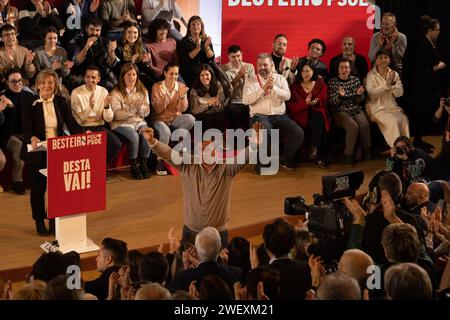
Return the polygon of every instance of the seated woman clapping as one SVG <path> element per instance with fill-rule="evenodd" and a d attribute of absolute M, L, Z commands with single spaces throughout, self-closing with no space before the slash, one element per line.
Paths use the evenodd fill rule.
<path fill-rule="evenodd" d="M 203 64 L 200 69 L 199 73 L 190 94 L 189 101 L 191 111 L 198 121 L 202 121 L 202 127 L 203 131 L 213 128 L 219 129 L 221 132 L 225 132 L 225 114 L 224 110 L 227 104 L 228 100 L 225 95 L 222 85 L 217 80 L 211 67 L 207 64 Z"/>
<path fill-rule="evenodd" d="M 172 130 L 181 129 L 182 138 L 188 135 L 195 122 L 195 118 L 190 114 L 182 114 L 188 109 L 188 102 L 187 93 L 189 88 L 177 81 L 179 72 L 179 65 L 171 63 L 165 66 L 163 73 L 164 75 L 164 80 L 157 83 L 152 87 L 152 104 L 154 112 L 154 120 L 153 125 L 159 135 L 159 140 L 165 144 L 169 143 L 171 136 Z M 158 160 L 156 171 L 158 175 L 166 175 L 167 173 L 162 160 Z"/>
<path fill-rule="evenodd" d="M 311 132 L 311 150 L 308 156 L 317 163 L 319 167 L 326 168 L 327 166 L 323 159 L 324 155 L 323 150 L 325 134 L 329 130 L 331 121 L 327 108 L 327 87 L 324 80 L 318 77 L 311 60 L 305 59 L 301 63 L 298 69 L 297 79 L 290 85 L 291 97 L 287 104 L 289 114 L 293 120 L 297 122 L 304 130 L 309 129 Z"/>
<path fill-rule="evenodd" d="M 149 93 L 140 80 L 137 66 L 132 63 L 126 63 L 122 68 L 119 78 L 119 83 L 111 93 L 111 106 L 114 113 L 114 117 L 110 124 L 113 131 L 124 139 L 128 147 L 128 155 L 130 160 L 132 176 L 136 179 L 149 178 L 150 176 L 147 167 L 147 163 L 151 151 L 149 145 L 140 133 L 140 130 L 148 127 L 145 119 L 150 113 Z M 140 153 L 140 162 L 136 159 Z"/>
<path fill-rule="evenodd" d="M 376 54 L 375 66 L 368 74 L 366 80 L 366 86 L 368 97 L 366 104 L 366 111 L 369 117 L 372 121 L 377 123 L 387 143 L 392 148 L 396 139 L 400 136 L 405 136 L 409 137 L 409 124 L 408 119 L 401 108 L 397 104 L 395 99 L 403 95 L 403 86 L 399 75 L 396 71 L 389 69 L 390 59 L 389 52 L 382 50 Z"/>

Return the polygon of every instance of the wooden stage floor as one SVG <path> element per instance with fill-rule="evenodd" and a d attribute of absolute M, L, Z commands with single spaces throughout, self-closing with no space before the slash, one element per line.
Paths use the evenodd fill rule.
<path fill-rule="evenodd" d="M 149 179 L 137 181 L 130 179 L 129 172 L 125 171 L 114 173 L 107 183 L 107 211 L 88 214 L 88 234 L 98 245 L 105 236 L 126 240 L 129 249 L 147 248 L 167 241 L 167 231 L 173 226 L 179 235 L 182 227 L 182 191 L 179 176 L 153 176 Z M 248 227 L 284 215 L 283 210 L 284 198 L 289 196 L 303 195 L 309 205 L 312 201 L 312 194 L 321 192 L 321 176 L 335 172 L 351 170 L 343 165 L 333 165 L 327 170 L 320 169 L 311 163 L 303 164 L 296 172 L 289 172 L 281 168 L 276 176 L 259 176 L 253 173 L 253 166 L 248 166 L 235 177 L 232 191 L 230 229 L 233 235 L 240 234 Z M 42 252 L 38 246 L 46 240 L 53 240 L 52 236 L 45 238 L 37 236 L 29 205 L 29 190 L 25 196 L 19 196 L 10 192 L 0 194 L 0 275 L 5 279 L 13 270 L 29 268 Z M 375 172 L 384 167 L 384 157 L 360 163 L 352 170 L 363 170 L 365 174 L 364 183 L 359 192 L 365 192 L 369 181 Z M 96 252 L 82 255 L 82 258 L 95 256 Z"/>

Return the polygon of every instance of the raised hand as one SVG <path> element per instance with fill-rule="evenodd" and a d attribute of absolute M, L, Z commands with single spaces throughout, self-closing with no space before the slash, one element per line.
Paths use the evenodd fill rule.
<path fill-rule="evenodd" d="M 114 297 L 116 291 L 119 284 L 119 277 L 120 277 L 118 272 L 112 272 L 110 275 L 109 279 L 108 290 L 108 296 L 107 300 L 112 300 Z"/>
<path fill-rule="evenodd" d="M 322 279 L 325 275 L 326 273 L 325 269 L 323 265 L 323 261 L 321 257 L 316 257 L 312 254 L 309 258 L 308 262 L 311 272 L 312 285 L 315 287 L 319 287 L 321 283 Z"/>
<path fill-rule="evenodd" d="M 26 63 L 28 64 L 32 63 L 33 60 L 35 55 L 35 52 L 34 52 L 30 50 L 28 50 L 26 57 Z"/>
<path fill-rule="evenodd" d="M 37 148 L 37 144 L 41 142 L 40 139 L 36 138 L 38 137 L 33 136 L 32 138 L 31 136 L 31 146 L 34 150 L 35 149 Z"/>
<path fill-rule="evenodd" d="M 88 49 L 96 42 L 98 38 L 94 36 L 90 37 L 87 40 L 86 44 L 86 48 Z"/>
<path fill-rule="evenodd" d="M 108 94 L 104 99 L 103 103 L 103 107 L 106 108 L 111 104 L 112 99 L 110 95 Z"/>
<path fill-rule="evenodd" d="M 205 41 L 205 48 L 207 48 L 211 45 L 212 39 L 212 38 L 208 36 Z"/>
<path fill-rule="evenodd" d="M 257 300 L 269 300 L 268 296 L 264 293 L 264 286 L 262 281 L 259 281 L 257 287 Z"/>
<path fill-rule="evenodd" d="M 258 267 L 259 263 L 258 257 L 257 254 L 257 246 L 250 244 L 250 260 L 251 268 L 254 269 Z"/>
<path fill-rule="evenodd" d="M 365 91 L 365 88 L 362 86 L 360 86 L 357 90 L 357 95 L 363 95 Z"/>
<path fill-rule="evenodd" d="M 338 92 L 341 97 L 344 97 L 346 94 L 346 92 L 344 88 L 343 87 L 339 87 L 339 91 Z"/>
<path fill-rule="evenodd" d="M 135 62 L 138 61 L 139 57 L 140 59 L 141 54 L 137 53 L 133 55 L 131 59 L 132 64 L 133 63 L 137 63 Z"/>
<path fill-rule="evenodd" d="M 345 205 L 353 216 L 355 225 L 356 224 L 363 224 L 365 219 L 366 214 L 359 204 L 356 200 L 345 197 L 343 200 L 344 205 Z"/>
<path fill-rule="evenodd" d="M 194 297 L 199 298 L 199 293 L 196 286 L 196 281 L 194 280 L 190 283 L 189 288 L 189 294 Z"/>
<path fill-rule="evenodd" d="M 95 91 L 94 91 L 90 94 L 89 99 L 89 105 L 91 109 L 94 108 L 95 102 Z"/>
<path fill-rule="evenodd" d="M 67 60 L 63 63 L 63 68 L 67 70 L 69 70 L 73 67 L 74 63 L 73 61 Z"/>
<path fill-rule="evenodd" d="M 224 248 L 220 251 L 219 255 L 221 259 L 223 264 L 226 265 L 228 264 L 228 249 Z"/>
<path fill-rule="evenodd" d="M 295 71 L 298 65 L 300 58 L 296 56 L 292 58 L 291 67 L 290 65 L 290 69 L 292 72 L 296 72 Z"/>
<path fill-rule="evenodd" d="M 312 95 L 313 94 L 309 93 L 306 98 L 305 101 L 307 105 L 310 105 L 311 103 Z"/>
<path fill-rule="evenodd" d="M 385 219 L 391 223 L 399 223 L 403 222 L 396 216 L 396 209 L 395 204 L 389 193 L 385 190 L 381 190 L 381 202 Z"/>
<path fill-rule="evenodd" d="M 151 54 L 148 52 L 144 52 L 141 57 L 141 60 L 142 62 L 147 64 L 148 63 L 151 61 Z"/>
<path fill-rule="evenodd" d="M 186 87 L 182 87 L 179 91 L 179 95 L 180 97 L 184 97 L 186 96 L 189 89 L 189 88 L 185 86 Z"/>
<path fill-rule="evenodd" d="M 108 44 L 107 51 L 108 49 L 108 54 L 111 54 L 116 50 L 117 46 L 117 42 L 115 39 L 114 41 L 110 41 Z"/>
<path fill-rule="evenodd" d="M 92 13 L 96 12 L 99 6 L 100 2 L 100 0 L 92 0 L 90 7 L 90 12 Z"/>
<path fill-rule="evenodd" d="M 178 249 L 180 247 L 180 243 L 178 239 L 175 235 L 175 230 L 173 227 L 169 230 L 168 234 L 169 246 L 169 252 L 171 253 L 175 253 Z"/>
<path fill-rule="evenodd" d="M 3 95 L 1 95 L 0 98 L 0 111 L 3 111 L 7 106 L 12 105 L 13 105 L 12 101 L 5 96 Z"/>
<path fill-rule="evenodd" d="M 52 8 L 51 10 L 51 6 L 49 2 L 45 1 L 43 3 L 43 11 L 46 15 L 50 15 Z"/>
<path fill-rule="evenodd" d="M 56 71 L 56 70 L 61 69 L 62 65 L 61 61 L 59 60 L 54 60 L 51 65 L 51 68 Z"/>
<path fill-rule="evenodd" d="M 156 139 L 154 137 L 154 132 L 152 128 L 143 128 L 138 132 L 143 135 L 146 140 L 151 144 L 153 145 Z"/>
<path fill-rule="evenodd" d="M 238 74 L 239 77 L 244 77 L 246 74 L 248 70 L 248 66 L 247 65 L 243 65 L 239 71 Z"/>
<path fill-rule="evenodd" d="M 244 285 L 243 287 L 240 282 L 237 282 L 233 284 L 235 300 L 247 300 L 247 289 Z"/>

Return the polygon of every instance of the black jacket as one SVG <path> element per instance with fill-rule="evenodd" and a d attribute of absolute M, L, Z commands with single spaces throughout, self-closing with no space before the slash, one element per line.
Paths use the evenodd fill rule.
<path fill-rule="evenodd" d="M 31 137 L 35 136 L 42 141 L 46 141 L 45 128 L 45 121 L 42 103 L 33 104 L 35 100 L 39 99 L 39 96 L 31 95 L 24 100 L 22 111 L 22 130 L 24 141 L 21 152 L 21 159 L 29 163 L 34 166 L 42 167 L 43 164 L 46 163 L 46 152 L 37 152 L 27 153 L 27 146 L 31 141 Z M 54 96 L 53 102 L 55 107 L 55 111 L 57 118 L 57 136 L 62 136 L 66 135 L 64 131 L 64 125 L 66 125 L 71 134 L 79 134 L 84 132 L 83 128 L 78 124 L 73 116 L 71 107 L 67 103 L 66 99 L 60 96 Z"/>
<path fill-rule="evenodd" d="M 268 265 L 269 268 L 279 271 L 280 275 L 280 300 L 305 300 L 306 292 L 312 287 L 311 272 L 307 262 L 286 258 L 275 260 L 275 261 Z"/>
<path fill-rule="evenodd" d="M 195 268 L 187 269 L 182 271 L 175 275 L 170 288 L 174 291 L 178 290 L 182 290 L 189 291 L 189 287 L 191 282 L 195 280 L 198 286 L 202 278 L 210 274 L 215 274 L 222 278 L 230 287 L 231 292 L 233 292 L 233 287 L 234 283 L 243 280 L 243 273 L 241 269 L 237 267 L 229 266 L 225 266 L 221 265 L 215 261 L 208 261 L 200 264 Z"/>
<path fill-rule="evenodd" d="M 109 278 L 112 273 L 115 272 L 119 271 L 120 267 L 121 266 L 113 266 L 104 270 L 98 278 L 94 280 L 86 282 L 85 285 L 85 292 L 88 293 L 95 295 L 99 300 L 105 300 L 108 296 L 109 282 Z"/>

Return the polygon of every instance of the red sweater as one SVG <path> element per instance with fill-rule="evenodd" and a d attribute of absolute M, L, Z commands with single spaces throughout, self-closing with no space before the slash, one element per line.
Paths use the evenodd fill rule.
<path fill-rule="evenodd" d="M 316 105 L 312 106 L 306 104 L 306 99 L 308 94 L 303 88 L 298 80 L 291 84 L 290 89 L 291 93 L 291 97 L 287 104 L 288 113 L 292 119 L 298 123 L 301 127 L 305 129 L 308 123 L 310 111 L 315 112 L 320 112 L 322 115 L 325 123 L 326 131 L 328 131 L 330 127 L 331 119 L 327 109 L 327 87 L 323 79 L 317 79 L 311 94 L 312 94 L 311 100 L 318 98 L 318 102 Z"/>

